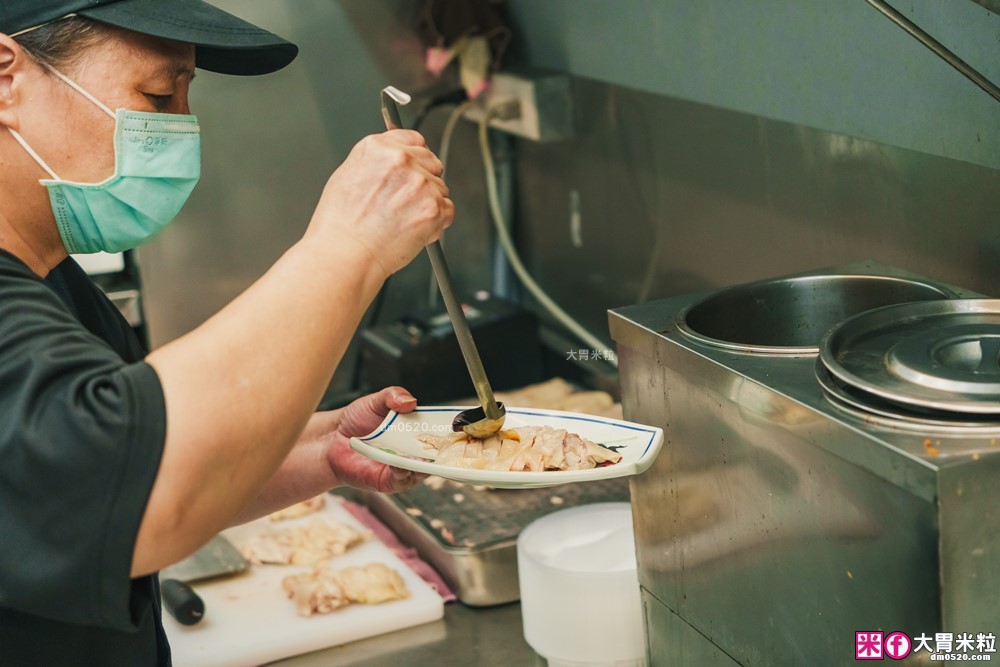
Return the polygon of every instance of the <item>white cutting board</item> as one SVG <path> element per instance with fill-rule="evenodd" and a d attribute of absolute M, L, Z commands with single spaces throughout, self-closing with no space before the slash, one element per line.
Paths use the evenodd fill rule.
<path fill-rule="evenodd" d="M 271 565 L 251 566 L 248 572 L 231 578 L 191 584 L 206 604 L 205 618 L 195 626 L 182 626 L 164 611 L 163 623 L 171 646 L 174 667 L 249 667 L 441 619 L 444 612 L 442 598 L 380 542 L 374 538 L 329 561 L 330 567 L 337 569 L 380 562 L 399 572 L 411 593 L 411 598 L 375 605 L 353 604 L 329 614 L 302 617 L 297 614 L 294 603 L 286 597 L 280 583 L 285 576 L 310 570 L 304 567 Z M 327 494 L 325 510 L 296 520 L 274 523 L 265 518 L 227 530 L 225 534 L 238 548 L 251 536 L 264 530 L 306 523 L 318 517 L 343 523 L 364 531 L 363 526 L 341 506 L 342 499 Z"/>

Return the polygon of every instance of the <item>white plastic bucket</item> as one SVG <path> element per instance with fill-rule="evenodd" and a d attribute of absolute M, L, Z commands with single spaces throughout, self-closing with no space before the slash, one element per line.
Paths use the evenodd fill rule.
<path fill-rule="evenodd" d="M 526 642 L 553 667 L 646 667 L 645 640 L 635 554 L 631 509 L 629 503 L 599 503 L 559 511 L 538 519 L 520 532 L 517 547 L 522 617 Z"/>

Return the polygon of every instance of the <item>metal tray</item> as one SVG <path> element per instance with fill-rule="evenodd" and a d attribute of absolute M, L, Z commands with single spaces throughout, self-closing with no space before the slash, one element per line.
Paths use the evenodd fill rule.
<path fill-rule="evenodd" d="M 438 486 L 436 477 L 430 485 L 426 483 L 408 491 L 392 495 L 365 493 L 360 499 L 407 544 L 415 548 L 425 560 L 435 567 L 463 603 L 472 606 L 492 606 L 519 600 L 516 548 L 517 535 L 531 522 L 556 510 L 593 503 L 629 501 L 629 480 L 621 478 L 527 490 L 486 489 L 443 480 Z"/>

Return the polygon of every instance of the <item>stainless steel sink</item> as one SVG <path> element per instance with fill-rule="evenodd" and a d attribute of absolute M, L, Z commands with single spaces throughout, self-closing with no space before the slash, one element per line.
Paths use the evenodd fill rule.
<path fill-rule="evenodd" d="M 824 334 L 835 325 L 851 316 L 879 307 L 911 302 L 955 298 L 955 294 L 944 287 L 911 279 L 873 275 L 834 275 L 801 276 L 759 281 L 715 292 L 680 313 L 675 324 L 683 334 L 702 343 L 741 352 L 800 356 L 817 354 Z"/>

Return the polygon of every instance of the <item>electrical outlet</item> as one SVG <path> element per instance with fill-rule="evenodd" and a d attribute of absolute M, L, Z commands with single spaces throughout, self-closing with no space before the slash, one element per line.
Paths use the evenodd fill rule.
<path fill-rule="evenodd" d="M 488 109 L 495 112 L 489 123 L 491 127 L 524 138 L 537 141 L 553 141 L 571 138 L 573 134 L 573 119 L 569 77 L 565 74 L 531 70 L 497 72 L 493 77 L 490 89 L 463 113 L 466 119 L 479 123 Z"/>

